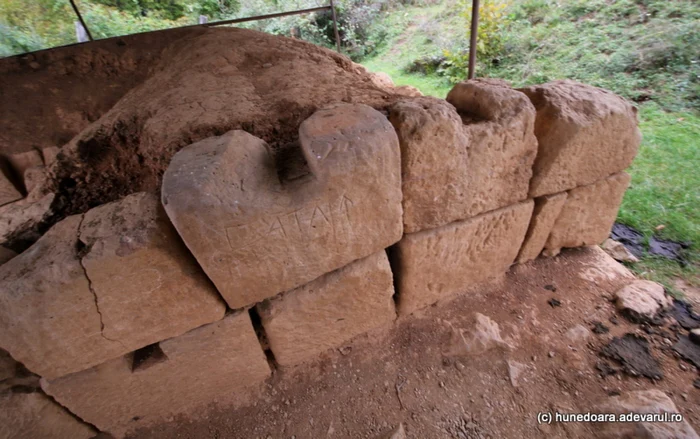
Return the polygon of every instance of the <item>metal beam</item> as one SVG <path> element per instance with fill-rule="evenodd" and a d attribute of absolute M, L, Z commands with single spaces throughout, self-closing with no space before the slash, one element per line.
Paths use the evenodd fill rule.
<path fill-rule="evenodd" d="M 215 26 L 239 23 L 250 21 L 262 20 L 267 19 L 300 14 L 308 13 L 323 10 L 328 10 L 333 8 L 329 4 L 328 6 L 324 6 L 305 9 L 285 12 L 241 18 L 208 23 L 204 26 Z"/>
<path fill-rule="evenodd" d="M 77 6 L 74 1 L 75 0 L 70 0 L 70 3 L 81 24 L 85 30 L 90 41 L 93 41 L 93 38 Z"/>
<path fill-rule="evenodd" d="M 476 55 L 479 18 L 479 0 L 473 0 L 472 3 L 471 29 L 470 34 L 469 61 L 468 68 L 468 79 L 473 79 L 475 74 Z"/>
<path fill-rule="evenodd" d="M 330 0 L 330 5 L 332 16 L 333 25 L 336 43 L 338 53 L 341 53 L 340 38 L 338 29 L 337 22 L 336 12 L 334 4 L 334 0 Z"/>

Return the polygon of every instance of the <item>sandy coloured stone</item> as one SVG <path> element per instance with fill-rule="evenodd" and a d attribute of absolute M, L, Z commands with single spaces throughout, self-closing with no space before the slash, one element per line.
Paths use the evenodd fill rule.
<path fill-rule="evenodd" d="M 517 263 L 524 263 L 534 259 L 540 254 L 555 223 L 567 198 L 567 192 L 545 196 L 535 199 L 533 214 L 530 223 L 525 239 L 517 259 Z"/>
<path fill-rule="evenodd" d="M 57 156 L 60 152 L 60 147 L 46 147 L 41 150 L 42 159 L 45 165 L 48 166 L 52 164 L 56 161 Z"/>
<path fill-rule="evenodd" d="M 221 319 L 225 311 L 225 305 L 185 247 L 168 221 L 156 195 L 139 193 L 89 211 L 84 216 L 72 216 L 58 223 L 30 248 L 0 267 L 0 290 L 7 293 L 0 295 L 0 345 L 32 371 L 50 379 L 85 369 L 166 338 L 179 335 L 193 328 Z"/>
<path fill-rule="evenodd" d="M 281 365 L 292 365 L 316 358 L 321 352 L 340 345 L 353 337 L 378 327 L 390 324 L 396 317 L 393 296 L 394 292 L 392 273 L 385 251 L 381 251 L 323 276 L 301 287 L 265 301 L 257 306 L 275 360 Z"/>
<path fill-rule="evenodd" d="M 8 204 L 21 199 L 22 195 L 17 189 L 11 181 L 0 170 L 0 206 Z"/>
<path fill-rule="evenodd" d="M 318 111 L 302 123 L 299 130 L 301 150 L 308 167 L 294 165 L 294 149 L 274 155 L 263 141 L 243 131 L 231 131 L 222 136 L 209 138 L 186 147 L 175 155 L 163 179 L 162 200 L 170 218 L 187 245 L 228 303 L 231 308 L 240 308 L 302 285 L 324 274 L 383 249 L 398 241 L 402 235 L 399 143 L 390 123 L 381 113 L 365 105 L 337 104 Z"/>
<path fill-rule="evenodd" d="M 2 246 L 0 246 L 0 265 L 1 265 L 7 262 L 13 258 L 18 254 L 12 250 Z"/>
<path fill-rule="evenodd" d="M 130 354 L 114 359 L 90 369 L 53 380 L 42 380 L 42 388 L 59 402 L 81 418 L 116 437 L 121 437 L 129 431 L 165 420 L 169 417 L 197 408 L 201 408 L 220 399 L 234 396 L 266 379 L 271 373 L 247 312 L 239 312 L 227 316 L 220 321 L 198 328 L 178 337 L 161 342 L 150 352 L 150 356 L 139 357 L 142 361 L 134 362 L 134 355 Z"/>
<path fill-rule="evenodd" d="M 482 214 L 467 220 L 455 222 L 439 228 L 406 235 L 396 246 L 396 269 L 399 314 L 405 315 L 434 303 L 440 299 L 460 292 L 464 292 L 483 283 L 503 276 L 509 267 L 515 260 L 527 230 L 534 204 L 531 199 L 517 204 Z"/>
<path fill-rule="evenodd" d="M 658 283 L 646 280 L 636 280 L 620 289 L 615 293 L 616 305 L 619 310 L 634 321 L 640 321 L 651 320 L 663 308 L 670 306 L 672 303 L 672 299 L 666 296 L 664 287 Z"/>
<path fill-rule="evenodd" d="M 21 184 L 24 184 L 24 176 L 26 171 L 30 168 L 45 165 L 41 154 L 38 150 L 32 150 L 7 156 L 7 160 L 16 176 L 21 179 Z"/>
<path fill-rule="evenodd" d="M 0 437 L 11 439 L 29 438 L 36 439 L 64 438 L 77 439 L 86 439 L 94 437 L 97 432 L 90 426 L 80 421 L 41 392 L 22 393 L 8 392 L 0 394 Z"/>
<path fill-rule="evenodd" d="M 390 119 L 398 134 L 402 153 L 402 178 L 405 232 L 410 233 L 447 224 L 515 203 L 526 199 L 537 147 L 534 131 L 535 110 L 525 95 L 508 87 L 504 82 L 491 80 L 473 80 L 457 84 L 447 96 L 447 101 L 428 97 L 402 100 L 390 107 Z"/>
<path fill-rule="evenodd" d="M 636 108 L 621 97 L 609 91 L 568 80 L 562 80 L 520 89 L 530 98 L 537 111 L 535 133 L 539 144 L 530 185 L 530 196 L 535 197 L 560 192 L 584 185 L 588 185 L 627 168 L 635 157 L 641 141 Z"/>
<path fill-rule="evenodd" d="M 546 252 L 550 255 L 555 255 L 563 248 L 567 248 L 601 244 L 609 236 L 623 198 L 625 191 L 629 185 L 630 177 L 627 173 L 621 172 L 589 185 L 576 188 L 569 191 L 563 207 L 553 226 L 545 245 Z"/>
<path fill-rule="evenodd" d="M 696 439 L 700 437 L 688 422 L 681 416 L 679 421 L 667 422 L 652 421 L 646 422 L 635 421 L 617 422 L 596 422 L 591 424 L 596 428 L 595 437 L 611 439 L 636 438 L 661 439 Z M 629 416 L 629 414 L 644 414 L 651 415 L 655 414 L 662 418 L 664 413 L 673 414 L 678 414 L 679 410 L 672 400 L 661 390 L 647 390 L 626 392 L 620 395 L 611 397 L 597 406 L 593 411 L 597 413 L 606 413 Z"/>
<path fill-rule="evenodd" d="M 10 239 L 19 240 L 23 240 L 35 241 L 40 235 L 39 228 L 43 224 L 54 214 L 54 202 L 57 195 L 50 193 L 36 199 L 25 198 L 15 202 L 0 206 L 0 245 L 6 244 Z"/>

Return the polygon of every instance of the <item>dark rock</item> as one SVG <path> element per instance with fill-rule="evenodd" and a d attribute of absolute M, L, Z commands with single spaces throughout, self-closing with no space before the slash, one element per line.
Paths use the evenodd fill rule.
<path fill-rule="evenodd" d="M 677 343 L 673 346 L 673 350 L 677 352 L 683 359 L 693 364 L 700 369 L 700 345 L 693 343 L 687 336 L 681 335 Z"/>
<path fill-rule="evenodd" d="M 553 308 L 561 306 L 561 302 L 558 300 L 554 298 L 553 298 L 549 300 L 548 301 L 547 303 Z"/>
<path fill-rule="evenodd" d="M 663 373 L 658 362 L 650 353 L 648 341 L 642 337 L 631 333 L 627 333 L 622 338 L 616 337 L 607 345 L 602 348 L 601 354 L 606 357 L 617 361 L 622 364 L 624 372 L 632 376 L 637 376 L 641 375 L 653 379 L 659 379 L 663 378 Z"/>
<path fill-rule="evenodd" d="M 599 321 L 594 321 L 593 324 L 592 332 L 596 334 L 604 334 L 609 332 L 609 328 L 603 324 Z"/>

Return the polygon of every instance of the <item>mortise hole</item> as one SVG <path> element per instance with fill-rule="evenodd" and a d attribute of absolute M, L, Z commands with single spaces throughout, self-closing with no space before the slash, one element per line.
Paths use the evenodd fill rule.
<path fill-rule="evenodd" d="M 132 363 L 132 372 L 134 372 L 147 369 L 157 364 L 167 361 L 168 358 L 157 343 L 155 343 L 134 351 Z"/>

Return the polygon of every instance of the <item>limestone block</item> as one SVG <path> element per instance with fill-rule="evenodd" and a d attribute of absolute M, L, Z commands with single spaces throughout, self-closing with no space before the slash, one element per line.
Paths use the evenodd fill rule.
<path fill-rule="evenodd" d="M 155 195 L 138 193 L 117 202 L 98 207 L 81 216 L 72 216 L 58 223 L 30 248 L 0 267 L 0 330 L 0 345 L 32 371 L 50 379 L 85 369 L 166 338 L 179 335 L 191 329 L 222 318 L 225 311 L 224 305 L 169 223 Z"/>
<path fill-rule="evenodd" d="M 546 252 L 550 255 L 556 254 L 564 247 L 576 247 L 601 244 L 609 236 L 625 192 L 631 179 L 628 174 L 621 172 L 590 185 L 578 187 L 570 191 L 559 215 L 556 220 L 545 245 Z"/>
<path fill-rule="evenodd" d="M 219 399 L 230 396 L 262 381 L 270 375 L 270 370 L 247 313 L 239 312 L 228 316 L 217 322 L 198 328 L 178 337 L 161 342 L 152 348 L 145 357 L 138 353 L 126 355 L 84 371 L 53 380 L 42 380 L 42 388 L 61 404 L 86 421 L 118 437 L 137 428 L 150 425 L 195 408 L 201 408 Z"/>
<path fill-rule="evenodd" d="M 470 219 L 452 223 L 442 227 L 407 235 L 396 245 L 396 261 L 398 285 L 398 308 L 401 315 L 409 314 L 416 310 L 429 305 L 444 297 L 471 289 L 479 284 L 503 276 L 515 259 L 525 236 L 533 209 L 533 200 L 527 201 L 486 213 Z"/>
<path fill-rule="evenodd" d="M 625 169 L 630 165 L 638 150 L 641 139 L 635 107 L 620 97 L 606 90 L 568 80 L 563 80 L 521 89 L 530 99 L 537 110 L 535 130 L 539 145 L 530 186 L 530 197 L 536 197 L 559 192 L 595 182 Z"/>
<path fill-rule="evenodd" d="M 319 353 L 339 345 L 355 336 L 392 322 L 396 316 L 393 299 L 394 289 L 391 269 L 385 251 L 381 251 L 321 277 L 301 287 L 265 301 L 257 306 L 275 360 L 281 365 L 290 365 L 316 358 Z"/>
<path fill-rule="evenodd" d="M 620 312 L 628 317 L 633 321 L 638 322 L 648 321 L 654 318 L 658 311 L 673 304 L 672 298 L 665 296 L 665 290 L 663 286 L 655 282 L 644 280 L 636 280 L 615 292 L 616 306 Z"/>
<path fill-rule="evenodd" d="M 7 262 L 16 256 L 16 253 L 10 249 L 6 248 L 7 247 L 0 246 L 0 265 L 1 265 Z"/>
<path fill-rule="evenodd" d="M 0 207 L 0 245 L 7 243 L 10 239 L 25 238 L 30 239 L 38 237 L 36 231 L 39 227 L 47 221 L 54 213 L 53 205 L 55 200 L 55 194 L 49 193 L 37 199 L 33 198 L 32 199 L 26 198 Z"/>
<path fill-rule="evenodd" d="M 401 146 L 404 203 L 404 228 L 407 233 L 438 227 L 456 220 L 464 219 L 526 199 L 537 147 L 534 131 L 535 111 L 527 97 L 500 81 L 474 80 L 457 84 L 447 96 L 447 101 L 428 97 L 402 100 L 390 108 L 390 119 L 398 134 Z"/>
<path fill-rule="evenodd" d="M 23 393 L 7 392 L 0 395 L 0 437 L 10 439 L 21 439 L 25 438 L 38 439 L 68 438 L 73 439 L 85 439 L 92 438 L 97 432 L 90 426 L 80 421 L 41 392 Z"/>
<path fill-rule="evenodd" d="M 299 131 L 301 148 L 310 173 L 303 166 L 291 169 L 287 159 L 281 153 L 273 154 L 263 141 L 243 131 L 231 131 L 222 136 L 209 138 L 186 147 L 175 155 L 163 178 L 162 199 L 168 215 L 189 248 L 232 308 L 240 308 L 302 285 L 322 275 L 387 247 L 399 240 L 402 233 L 399 147 L 395 131 L 382 114 L 365 105 L 338 104 L 318 111 L 302 123 Z"/>
<path fill-rule="evenodd" d="M 37 166 L 26 169 L 24 175 L 24 183 L 27 193 L 31 193 L 36 190 L 40 189 L 45 183 L 47 179 L 47 171 L 46 167 L 42 165 L 43 166 Z"/>
<path fill-rule="evenodd" d="M 7 160 L 17 177 L 22 179 L 22 184 L 24 184 L 24 176 L 26 171 L 30 168 L 44 165 L 43 159 L 41 153 L 37 150 L 31 150 L 22 153 L 18 153 L 7 156 Z"/>
<path fill-rule="evenodd" d="M 607 423 L 608 422 L 591 423 L 596 429 L 595 436 L 609 439 L 620 438 L 677 439 L 696 439 L 700 437 L 688 422 L 681 419 L 674 422 L 643 422 L 635 421 Z M 642 414 L 658 414 L 663 420 L 662 413 L 678 414 L 679 410 L 672 400 L 662 391 L 654 389 L 648 390 L 626 392 L 618 396 L 608 398 L 592 411 L 598 413 L 611 413 L 619 415 L 627 415 L 631 413 Z"/>
<path fill-rule="evenodd" d="M 11 181 L 0 170 L 0 206 L 8 204 L 21 199 L 22 195 L 15 187 Z"/>
<path fill-rule="evenodd" d="M 41 153 L 43 161 L 46 166 L 53 164 L 56 160 L 57 156 L 61 151 L 59 147 L 47 147 L 42 149 Z"/>
<path fill-rule="evenodd" d="M 535 203 L 533 213 L 527 233 L 524 242 L 517 259 L 517 263 L 523 263 L 535 259 L 541 252 L 556 220 L 559 215 L 567 197 L 567 192 L 545 196 L 535 199 Z"/>

